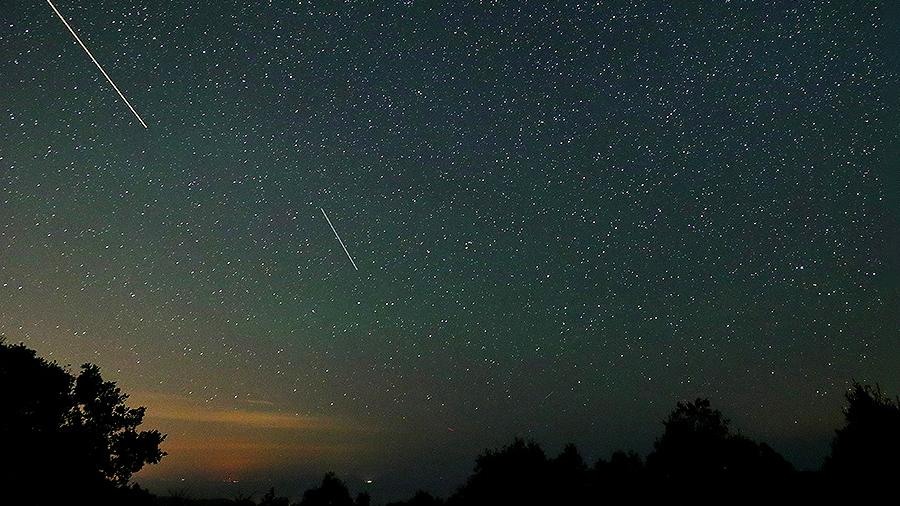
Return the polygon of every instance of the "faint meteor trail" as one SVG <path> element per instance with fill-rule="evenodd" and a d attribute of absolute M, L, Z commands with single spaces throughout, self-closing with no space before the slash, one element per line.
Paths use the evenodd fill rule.
<path fill-rule="evenodd" d="M 334 227 L 323 208 L 319 207 L 322 213 L 345 252 L 354 268 L 358 271 L 358 268 L 343 242 Z"/>
<path fill-rule="evenodd" d="M 56 14 L 64 24 L 79 44 L 89 56 L 91 59 L 128 107 L 145 129 L 148 128 L 142 119 L 124 95 L 119 89 L 82 41 L 66 20 L 55 6 L 50 0 L 46 0 Z"/>

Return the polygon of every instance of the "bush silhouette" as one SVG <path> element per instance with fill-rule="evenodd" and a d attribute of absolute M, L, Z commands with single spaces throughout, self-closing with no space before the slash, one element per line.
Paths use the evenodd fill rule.
<path fill-rule="evenodd" d="M 0 441 L 3 451 L 0 455 L 0 465 L 4 470 L 0 478 L 4 490 L 13 497 L 20 498 L 27 495 L 32 503 L 46 503 L 59 498 L 91 497 L 97 502 L 109 497 L 130 497 L 132 502 L 145 495 L 137 487 L 127 487 L 130 477 L 147 463 L 158 463 L 165 454 L 158 448 L 165 436 L 156 431 L 137 431 L 144 417 L 144 407 L 130 408 L 125 403 L 127 396 L 112 382 L 102 380 L 98 366 L 85 364 L 76 378 L 58 364 L 46 361 L 24 345 L 9 345 L 0 340 Z"/>
<path fill-rule="evenodd" d="M 900 476 L 900 400 L 892 400 L 883 394 L 879 386 L 872 386 L 855 383 L 846 395 L 847 405 L 844 409 L 845 426 L 837 431 L 831 445 L 831 454 L 826 458 L 824 469 L 830 474 L 837 474 L 855 481 L 863 478 L 868 480 Z"/>

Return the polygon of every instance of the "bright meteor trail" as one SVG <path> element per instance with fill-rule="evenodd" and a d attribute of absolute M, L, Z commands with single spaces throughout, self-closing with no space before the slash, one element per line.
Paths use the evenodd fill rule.
<path fill-rule="evenodd" d="M 81 40 L 76 33 L 50 0 L 46 0 L 56 14 L 68 29 L 79 44 L 85 51 L 91 59 L 128 107 L 145 129 L 148 127 L 124 95 L 119 89 L 82 41 Z"/>
<path fill-rule="evenodd" d="M 347 249 L 334 227 L 323 208 L 320 208 L 324 216 L 335 235 L 337 239 L 343 248 L 350 261 L 354 268 L 358 271 L 358 268 L 349 253 Z"/>

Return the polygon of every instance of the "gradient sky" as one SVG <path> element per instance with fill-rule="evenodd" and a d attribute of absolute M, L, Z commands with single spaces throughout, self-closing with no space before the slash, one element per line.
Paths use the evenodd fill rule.
<path fill-rule="evenodd" d="M 355 489 L 392 500 L 419 487 L 445 494 L 463 479 L 480 449 L 531 436 L 553 454 L 573 440 L 591 460 L 622 447 L 647 452 L 676 400 L 707 395 L 745 434 L 768 442 L 801 468 L 817 467 L 841 418 L 842 394 L 851 379 L 880 383 L 889 393 L 899 393 L 897 145 L 898 111 L 896 5 L 864 2 L 446 2 L 250 2 L 58 0 L 56 5 L 148 124 L 142 128 L 44 1 L 2 2 L 0 35 L 0 333 L 64 364 L 96 363 L 148 410 L 147 424 L 167 432 L 167 459 L 137 476 L 156 491 L 179 488 L 203 495 L 259 492 L 271 482 L 293 496 L 333 468 Z M 359 268 L 356 272 L 319 210 L 324 207 Z"/>

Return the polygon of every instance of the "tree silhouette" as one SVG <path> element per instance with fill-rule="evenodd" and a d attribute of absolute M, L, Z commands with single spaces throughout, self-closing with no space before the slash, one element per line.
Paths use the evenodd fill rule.
<path fill-rule="evenodd" d="M 279 497 L 275 495 L 274 487 L 271 487 L 263 496 L 259 503 L 259 506 L 289 506 L 289 499 L 285 497 Z"/>
<path fill-rule="evenodd" d="M 855 382 L 846 394 L 847 405 L 844 409 L 845 426 L 837 431 L 831 445 L 831 454 L 826 458 L 824 469 L 830 474 L 838 474 L 851 479 L 874 479 L 900 476 L 900 400 L 892 400 L 883 393 L 879 386 L 862 385 Z"/>
<path fill-rule="evenodd" d="M 708 399 L 698 399 L 693 402 L 678 402 L 675 409 L 664 422 L 665 430 L 661 437 L 654 443 L 654 450 L 647 458 L 648 468 L 660 478 L 688 485 L 702 481 L 721 480 L 725 478 L 733 479 L 739 477 L 752 478 L 781 476 L 791 471 L 791 465 L 767 445 L 757 444 L 748 438 L 730 433 L 729 422 L 719 410 L 712 409 Z"/>
<path fill-rule="evenodd" d="M 370 506 L 371 502 L 371 495 L 367 492 L 359 492 L 356 497 L 354 504 L 356 506 Z"/>
<path fill-rule="evenodd" d="M 436 498 L 429 493 L 421 490 L 419 490 L 412 498 L 406 501 L 395 502 L 387 503 L 387 506 L 440 506 L 444 504 L 442 500 Z"/>
<path fill-rule="evenodd" d="M 588 467 L 574 444 L 565 445 L 563 452 L 555 458 L 550 460 L 549 467 L 550 494 L 561 504 L 575 504 L 584 502 L 587 490 Z"/>
<path fill-rule="evenodd" d="M 633 452 L 616 451 L 611 456 L 609 461 L 600 458 L 588 473 L 588 495 L 594 499 L 590 503 L 602 503 L 609 499 L 616 500 L 628 500 L 633 503 L 637 497 L 644 497 L 646 487 L 642 487 L 645 483 L 647 478 L 644 463 L 639 455 Z"/>
<path fill-rule="evenodd" d="M 608 462 L 601 459 L 596 462 L 594 468 L 594 472 L 601 474 L 612 480 L 617 481 L 640 475 L 644 472 L 644 464 L 640 456 L 636 453 L 632 451 L 615 451 Z"/>
<path fill-rule="evenodd" d="M 483 505 L 545 503 L 547 498 L 546 480 L 549 467 L 547 459 L 539 445 L 516 438 L 512 444 L 496 451 L 488 450 L 477 458 L 474 473 L 467 481 L 449 500 L 449 504 Z"/>
<path fill-rule="evenodd" d="M 347 487 L 333 472 L 329 472 L 324 477 L 319 487 L 304 491 L 303 497 L 299 505 L 302 506 L 353 506 L 353 501 Z"/>
<path fill-rule="evenodd" d="M 125 403 L 127 397 L 113 382 L 103 381 L 98 367 L 86 363 L 76 378 L 55 362 L 48 362 L 23 345 L 9 345 L 0 340 L 0 444 L 4 450 L 0 454 L 0 465 L 5 471 L 0 478 L 5 490 L 13 494 L 28 494 L 35 503 L 44 503 L 58 497 L 92 496 L 98 501 L 118 490 L 119 495 L 137 493 L 137 489 L 125 487 L 132 475 L 146 464 L 159 462 L 165 454 L 158 447 L 165 437 L 157 431 L 137 431 L 144 417 L 144 407 L 130 408 Z"/>

